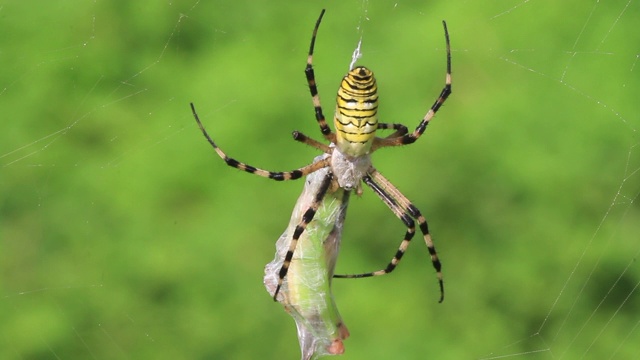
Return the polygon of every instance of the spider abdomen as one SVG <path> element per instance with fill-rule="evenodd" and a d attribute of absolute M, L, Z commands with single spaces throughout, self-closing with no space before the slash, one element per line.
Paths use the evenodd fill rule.
<path fill-rule="evenodd" d="M 337 146 L 346 155 L 357 157 L 369 153 L 378 125 L 377 113 L 378 105 L 377 85 L 373 73 L 365 67 L 359 66 L 349 71 L 342 81 L 337 96 L 337 102 L 334 123 L 337 134 Z"/>

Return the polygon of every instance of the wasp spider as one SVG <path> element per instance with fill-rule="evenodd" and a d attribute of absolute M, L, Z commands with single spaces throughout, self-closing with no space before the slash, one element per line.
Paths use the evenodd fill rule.
<path fill-rule="evenodd" d="M 407 229 L 398 249 L 387 266 L 383 269 L 368 273 L 345 275 L 333 275 L 338 278 L 356 278 L 382 275 L 392 272 L 399 263 L 415 233 L 415 224 L 416 220 L 429 252 L 432 264 L 436 271 L 440 289 L 440 303 L 444 297 L 444 290 L 440 262 L 430 234 L 426 219 L 414 205 L 371 164 L 371 154 L 381 148 L 411 144 L 421 137 L 430 121 L 451 93 L 451 58 L 449 37 L 446 22 L 443 22 L 446 45 L 446 74 L 444 87 L 440 94 L 413 132 L 409 133 L 407 127 L 401 124 L 380 123 L 377 118 L 378 100 L 376 81 L 372 72 L 364 66 L 357 66 L 351 69 L 342 80 L 337 95 L 337 103 L 334 118 L 335 134 L 328 126 L 322 109 L 312 63 L 315 40 L 319 26 L 325 11 L 322 10 L 313 31 L 305 72 L 313 103 L 316 119 L 324 138 L 329 145 L 314 140 L 297 131 L 293 131 L 293 138 L 297 141 L 307 144 L 329 155 L 301 168 L 284 172 L 275 172 L 261 169 L 238 161 L 228 156 L 219 148 L 208 134 L 199 119 L 193 103 L 191 109 L 199 127 L 207 140 L 228 166 L 277 181 L 298 179 L 323 168 L 330 169 L 312 203 L 293 233 L 292 240 L 279 273 L 278 283 L 274 296 L 275 300 L 286 275 L 299 238 L 313 218 L 327 191 L 334 191 L 339 187 L 347 191 L 354 191 L 358 194 L 362 193 L 362 183 L 367 184 L 405 225 Z M 382 138 L 376 136 L 376 130 L 396 130 L 391 135 Z"/>

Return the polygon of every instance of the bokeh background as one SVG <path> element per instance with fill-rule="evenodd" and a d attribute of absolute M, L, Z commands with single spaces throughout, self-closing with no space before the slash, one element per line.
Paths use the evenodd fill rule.
<path fill-rule="evenodd" d="M 273 258 L 275 242 L 285 227 L 302 182 L 277 183 L 227 168 L 204 140 L 191 115 L 188 102 L 194 101 L 206 127 L 221 147 L 233 157 L 267 169 L 288 170 L 309 163 L 318 152 L 290 140 L 293 129 L 319 137 L 303 72 L 311 31 L 321 8 L 328 9 L 317 39 L 315 67 L 325 113 L 333 113 L 333 97 L 360 37 L 364 56 L 360 62 L 374 70 L 378 78 L 381 120 L 416 126 L 444 85 L 445 57 L 441 19 L 449 23 L 453 61 L 453 94 L 417 144 L 375 153 L 374 164 L 426 214 L 442 260 L 447 295 L 439 305 L 437 285 L 424 243 L 417 239 L 394 274 L 374 279 L 336 280 L 333 293 L 351 333 L 343 359 L 470 359 L 504 357 L 535 359 L 627 359 L 639 356 L 640 324 L 639 214 L 640 173 L 639 114 L 640 1 L 511 1 L 492 4 L 457 1 L 314 1 L 296 2 L 179 0 L 175 1 L 63 1 L 43 3 L 4 1 L 0 8 L 0 359 L 297 359 L 299 352 L 293 320 L 268 296 L 262 284 L 263 266 Z M 337 270 L 343 274 L 381 269 L 390 259 L 404 234 L 403 225 L 369 190 L 360 198 L 352 197 Z"/>

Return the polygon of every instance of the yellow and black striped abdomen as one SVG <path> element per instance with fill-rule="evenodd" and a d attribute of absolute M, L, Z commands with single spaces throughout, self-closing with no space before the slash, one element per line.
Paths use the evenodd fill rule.
<path fill-rule="evenodd" d="M 337 97 L 337 105 L 334 120 L 337 136 L 337 146 L 343 154 L 353 156 L 361 156 L 369 152 L 372 143 L 378 126 L 377 114 L 378 104 L 377 86 L 373 73 L 365 67 L 358 66 L 351 70 L 342 80 Z"/>

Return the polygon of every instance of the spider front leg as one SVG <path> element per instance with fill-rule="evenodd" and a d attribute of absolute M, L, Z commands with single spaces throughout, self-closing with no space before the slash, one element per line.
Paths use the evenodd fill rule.
<path fill-rule="evenodd" d="M 273 297 L 274 301 L 277 301 L 277 296 L 282 286 L 284 279 L 286 276 L 294 254 L 298 241 L 308 225 L 313 219 L 327 192 L 333 180 L 333 174 L 329 171 L 323 180 L 309 208 L 305 211 L 299 224 L 295 228 L 294 232 L 282 265 L 278 273 L 278 282 Z"/>
<path fill-rule="evenodd" d="M 436 272 L 440 289 L 440 297 L 439 302 L 442 302 L 444 298 L 444 288 L 440 262 L 429 231 L 427 221 L 417 208 L 393 185 L 375 169 L 372 168 L 363 180 L 383 201 L 407 227 L 407 231 L 398 249 L 390 262 L 385 269 L 363 274 L 343 275 L 334 275 L 334 277 L 341 278 L 355 278 L 377 276 L 387 274 L 393 271 L 399 263 L 415 234 L 415 218 L 422 233 L 430 255 L 432 264 Z"/>
<path fill-rule="evenodd" d="M 298 179 L 322 168 L 329 166 L 330 162 L 330 159 L 324 159 L 295 170 L 284 172 L 274 172 L 258 168 L 252 166 L 238 161 L 228 156 L 219 148 L 208 134 L 201 122 L 198 116 L 193 103 L 191 103 L 191 108 L 195 119 L 200 129 L 207 140 L 215 150 L 220 157 L 224 160 L 227 165 L 249 173 L 279 181 L 288 180 L 293 180 Z"/>
<path fill-rule="evenodd" d="M 446 52 L 447 60 L 445 81 L 445 85 L 440 94 L 429 110 L 425 115 L 419 124 L 413 132 L 409 134 L 404 134 L 403 136 L 382 138 L 376 138 L 372 146 L 372 152 L 380 148 L 385 147 L 411 144 L 421 137 L 430 121 L 447 99 L 451 93 L 451 53 L 449 36 L 446 23 L 447 22 L 443 21 L 446 45 Z"/>
<path fill-rule="evenodd" d="M 305 69 L 305 73 L 312 99 L 314 107 L 315 116 L 321 131 L 325 139 L 335 144 L 336 135 L 331 130 L 326 121 L 322 108 L 315 79 L 314 69 L 312 64 L 313 60 L 313 54 L 317 32 L 324 14 L 325 10 L 323 9 L 317 21 L 313 31 L 307 62 Z"/>

